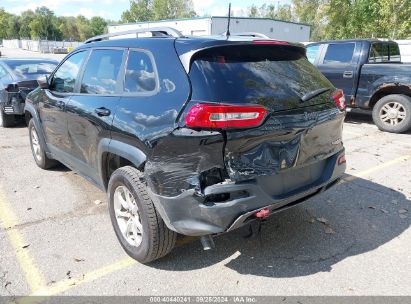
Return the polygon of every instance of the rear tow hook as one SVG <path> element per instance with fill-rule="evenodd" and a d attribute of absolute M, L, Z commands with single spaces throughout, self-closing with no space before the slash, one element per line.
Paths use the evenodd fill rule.
<path fill-rule="evenodd" d="M 256 212 L 254 216 L 259 220 L 250 222 L 249 227 L 249 232 L 248 234 L 243 237 L 245 238 L 254 238 L 260 235 L 262 228 L 262 223 L 264 223 L 266 219 L 270 216 L 270 211 L 267 207 Z"/>

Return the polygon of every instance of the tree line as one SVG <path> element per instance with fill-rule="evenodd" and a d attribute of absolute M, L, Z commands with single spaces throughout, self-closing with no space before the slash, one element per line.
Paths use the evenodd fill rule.
<path fill-rule="evenodd" d="M 264 4 L 259 7 L 252 5 L 248 10 L 248 15 L 254 17 L 265 17 L 288 21 L 306 23 L 312 26 L 311 33 L 311 40 L 359 38 L 379 38 L 402 39 L 411 39 L 411 0 L 292 0 L 291 5 L 284 5 Z"/>
<path fill-rule="evenodd" d="M 42 39 L 55 40 L 78 41 L 83 41 L 93 36 L 102 34 L 106 31 L 107 24 L 111 22 L 100 17 L 93 17 L 90 19 L 80 15 L 76 17 L 56 16 L 53 11 L 45 7 L 38 7 L 35 11 L 29 10 L 22 12 L 21 15 L 15 15 L 8 13 L 2 8 L 0 8 L 0 40 L 5 39 Z"/>
<path fill-rule="evenodd" d="M 258 17 L 305 23 L 311 25 L 311 40 L 355 38 L 373 38 L 411 39 L 411 0 L 292 0 L 290 5 L 273 4 L 276 0 L 259 6 L 253 5 L 248 8 L 246 14 L 250 17 Z M 108 24 L 120 22 L 124 23 L 196 17 L 192 0 L 130 0 L 130 8 L 122 13 L 121 20 L 115 22 L 98 17 L 88 19 L 83 16 L 72 17 L 56 16 L 54 12 L 45 7 L 38 8 L 34 11 L 28 10 L 19 15 L 13 15 L 0 8 L 0 39 L 22 38 L 84 41 L 88 38 L 104 33 Z"/>

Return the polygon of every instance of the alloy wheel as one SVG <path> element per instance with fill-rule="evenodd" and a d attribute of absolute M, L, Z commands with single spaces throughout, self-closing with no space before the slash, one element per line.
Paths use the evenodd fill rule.
<path fill-rule="evenodd" d="M 30 131 L 31 135 L 31 140 L 33 151 L 34 157 L 35 157 L 37 161 L 41 162 L 42 158 L 42 153 L 38 135 L 36 130 L 33 126 Z"/>
<path fill-rule="evenodd" d="M 143 228 L 139 211 L 135 198 L 128 188 L 124 186 L 118 186 L 114 193 L 114 211 L 118 226 L 125 240 L 132 246 L 137 247 L 141 244 L 142 240 L 143 232 Z"/>
<path fill-rule="evenodd" d="M 382 107 L 380 111 L 380 118 L 383 123 L 394 126 L 399 124 L 406 118 L 407 114 L 405 107 L 401 104 L 397 102 L 389 102 Z"/>

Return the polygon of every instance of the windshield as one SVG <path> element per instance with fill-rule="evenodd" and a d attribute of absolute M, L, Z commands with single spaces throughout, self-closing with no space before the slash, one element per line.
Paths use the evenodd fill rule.
<path fill-rule="evenodd" d="M 15 61 L 7 61 L 7 65 L 18 75 L 22 76 L 35 75 L 40 75 L 49 74 L 54 70 L 57 65 L 57 62 L 51 61 L 35 61 L 17 60 Z"/>
<path fill-rule="evenodd" d="M 193 88 L 193 95 L 191 99 L 211 102 L 248 103 L 256 103 L 268 106 L 274 110 L 282 110 L 314 104 L 327 102 L 329 97 L 327 94 L 315 97 L 306 103 L 301 104 L 301 98 L 308 93 L 323 88 L 333 88 L 332 84 L 313 66 L 301 52 L 295 51 L 291 48 L 287 48 L 260 46 L 240 46 L 231 47 L 217 48 L 199 54 L 194 60 L 191 67 L 190 76 Z"/>

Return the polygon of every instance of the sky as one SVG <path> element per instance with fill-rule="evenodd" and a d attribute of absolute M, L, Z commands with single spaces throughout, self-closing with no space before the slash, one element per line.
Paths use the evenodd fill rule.
<path fill-rule="evenodd" d="M 35 0 L 0 0 L 0 7 L 3 7 L 8 13 L 19 14 L 25 10 L 32 9 L 33 11 L 36 7 L 45 6 L 54 11 L 57 16 L 73 16 L 82 15 L 88 18 L 95 16 L 99 16 L 108 19 L 116 21 L 120 19 L 122 12 L 129 8 L 129 0 Z M 242 16 L 247 12 L 247 8 L 253 4 L 260 6 L 265 3 L 276 4 L 289 4 L 291 0 L 239 0 L 193 0 L 195 11 L 200 16 L 206 15 L 217 16 L 222 16 L 227 14 L 228 8 L 228 3 L 231 2 L 234 16 Z"/>

